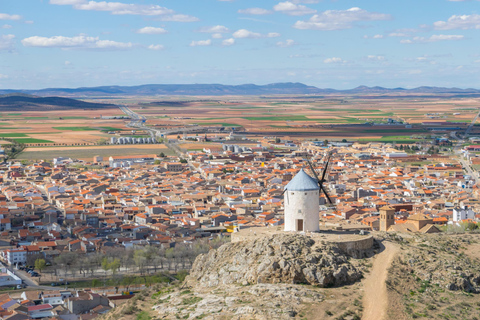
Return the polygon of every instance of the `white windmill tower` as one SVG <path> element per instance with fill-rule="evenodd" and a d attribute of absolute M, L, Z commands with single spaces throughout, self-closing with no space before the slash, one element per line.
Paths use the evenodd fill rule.
<path fill-rule="evenodd" d="M 302 168 L 284 188 L 284 231 L 309 232 L 314 232 L 319 231 L 319 197 L 320 191 L 323 191 L 329 202 L 332 203 L 323 185 L 330 158 L 329 156 L 322 175 L 322 179 L 319 179 L 311 163 L 307 160 L 316 178 L 309 176 Z"/>

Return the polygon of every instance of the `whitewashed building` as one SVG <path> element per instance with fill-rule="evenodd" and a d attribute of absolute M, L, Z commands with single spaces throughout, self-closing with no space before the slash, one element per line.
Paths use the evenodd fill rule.
<path fill-rule="evenodd" d="M 314 232 L 319 231 L 319 191 L 320 189 L 317 180 L 308 175 L 302 168 L 289 183 L 285 186 L 284 201 L 284 231 L 309 232 Z"/>

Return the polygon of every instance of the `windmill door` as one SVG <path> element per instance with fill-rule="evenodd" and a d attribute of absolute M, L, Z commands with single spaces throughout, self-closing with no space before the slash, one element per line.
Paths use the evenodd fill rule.
<path fill-rule="evenodd" d="M 303 227 L 303 219 L 298 219 L 297 222 L 297 231 L 301 232 L 301 230 L 302 232 L 304 228 Z"/>

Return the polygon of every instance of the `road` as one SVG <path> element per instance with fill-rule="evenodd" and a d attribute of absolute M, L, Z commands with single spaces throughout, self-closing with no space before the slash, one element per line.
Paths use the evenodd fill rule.
<path fill-rule="evenodd" d="M 151 127 L 146 126 L 144 123 L 146 121 L 146 117 L 142 115 L 138 114 L 133 111 L 128 107 L 124 106 L 119 106 L 120 110 L 130 117 L 133 120 L 126 126 L 130 127 L 148 131 L 153 138 L 158 137 L 164 137 L 170 134 L 189 132 L 198 131 L 202 127 L 195 125 L 178 128 L 167 130 L 161 130 Z"/>
<path fill-rule="evenodd" d="M 468 127 L 466 131 L 465 132 L 465 133 L 464 137 L 467 138 L 468 136 L 468 135 L 473 127 L 475 123 L 480 115 L 480 110 L 476 115 L 471 123 Z"/>
<path fill-rule="evenodd" d="M 454 153 L 459 157 L 459 161 L 465 171 L 467 171 L 468 175 L 470 175 L 475 182 L 476 186 L 479 183 L 480 179 L 478 172 L 472 168 L 461 152 L 462 145 L 464 141 L 464 140 L 458 138 L 456 134 L 456 132 L 453 132 L 450 134 L 452 138 L 456 138 L 457 139 L 457 143 L 455 145 L 453 149 Z"/>

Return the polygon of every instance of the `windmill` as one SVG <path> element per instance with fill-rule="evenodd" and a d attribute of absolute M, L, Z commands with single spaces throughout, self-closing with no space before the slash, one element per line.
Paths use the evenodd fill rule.
<path fill-rule="evenodd" d="M 333 203 L 326 190 L 324 184 L 326 181 L 326 177 L 332 153 L 328 153 L 327 160 L 324 168 L 322 173 L 321 180 L 319 177 L 317 173 L 312 164 L 308 158 L 306 159 L 308 164 L 309 164 L 310 168 L 314 175 L 320 189 L 320 192 L 323 192 L 329 203 L 332 205 Z"/>

